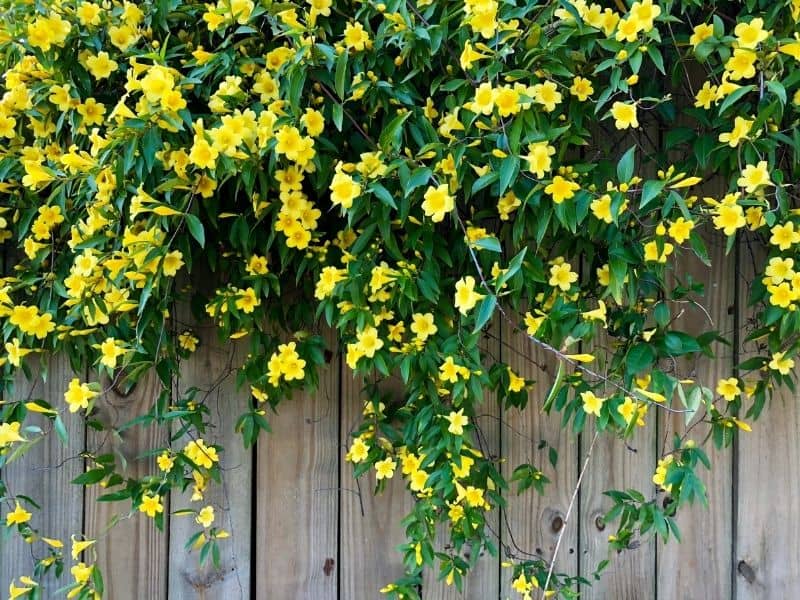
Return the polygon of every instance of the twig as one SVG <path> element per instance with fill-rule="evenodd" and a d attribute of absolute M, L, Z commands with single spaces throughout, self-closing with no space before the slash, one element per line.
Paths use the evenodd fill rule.
<path fill-rule="evenodd" d="M 593 451 L 596 442 L 599 437 L 599 430 L 596 430 L 574 489 L 563 521 L 563 525 L 557 539 L 547 576 L 543 589 L 541 599 L 545 599 L 547 589 L 551 580 L 558 552 L 568 524 L 572 511 L 574 507 L 581 484 L 588 467 Z"/>

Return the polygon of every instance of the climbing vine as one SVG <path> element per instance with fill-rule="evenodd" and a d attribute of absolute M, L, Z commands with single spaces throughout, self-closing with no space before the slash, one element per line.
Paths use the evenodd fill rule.
<path fill-rule="evenodd" d="M 403 519 L 405 576 L 381 590 L 391 597 L 415 599 L 424 568 L 433 568 L 446 583 L 459 587 L 481 552 L 503 552 L 486 518 L 517 491 L 547 489 L 546 465 L 512 465 L 506 478 L 498 457 L 480 451 L 475 418 L 490 397 L 503 408 L 558 413 L 565 428 L 625 439 L 660 412 L 679 413 L 710 431 L 707 440 L 678 435 L 655 465 L 651 490 L 610 490 L 611 549 L 622 551 L 641 535 L 677 536 L 674 515 L 687 503 L 704 500 L 705 442 L 726 446 L 758 416 L 775 388 L 794 385 L 794 359 L 800 343 L 800 271 L 794 271 L 800 239 L 798 204 L 800 78 L 797 0 L 614 2 L 496 0 L 222 1 L 212 4 L 164 0 L 153 3 L 1 0 L 0 5 L 0 234 L 7 268 L 0 284 L 3 403 L 0 409 L 0 469 L 49 434 L 67 442 L 67 421 L 80 419 L 101 430 L 95 407 L 112 388 L 126 388 L 154 370 L 162 390 L 134 424 L 165 427 L 170 444 L 152 450 L 151 473 L 132 479 L 113 454 L 85 453 L 87 468 L 74 484 L 104 487 L 99 500 L 121 502 L 162 527 L 169 493 L 192 489 L 190 505 L 170 509 L 194 515 L 198 532 L 188 541 L 204 560 L 216 560 L 227 536 L 203 496 L 218 479 L 224 449 L 203 440 L 213 416 L 196 389 L 173 395 L 180 361 L 191 361 L 200 337 L 175 319 L 177 305 L 212 321 L 220 337 L 247 346 L 235 375 L 252 399 L 235 426 L 248 447 L 269 427 L 269 412 L 297 390 L 314 388 L 328 349 L 320 331 L 333 327 L 347 367 L 367 381 L 399 377 L 403 394 L 388 403 L 377 385 L 365 386 L 363 420 L 352 434 L 346 459 L 380 493 L 390 478 L 402 479 L 415 506 Z M 744 236 L 763 249 L 749 296 L 749 330 L 720 333 L 709 320 L 692 334 L 677 328 L 680 303 L 702 303 L 707 290 L 675 269 L 693 256 L 709 265 L 708 242 L 734 247 Z M 38 582 L 47 572 L 68 570 L 67 597 L 102 597 L 103 579 L 93 557 L 93 541 L 77 530 L 71 540 L 54 539 L 37 527 L 37 511 L 55 509 L 0 482 L 4 526 L 36 547 L 36 567 L 11 583 L 10 597 L 42 598 Z M 558 363 L 557 372 L 532 383 L 487 351 L 481 335 L 494 319 Z M 515 593 L 574 597 L 583 579 L 554 571 L 548 558 L 512 556 L 504 556 Z M 695 381 L 675 371 L 674 358 L 714 354 L 733 340 L 757 341 L 758 351 L 718 381 Z M 21 394 L 20 375 L 38 376 L 57 351 L 69 356 L 75 374 L 56 403 Z M 436 524 L 445 524 L 449 550 L 436 551 Z M 528 403 L 533 385 L 546 389 L 541 404 Z M 723 191 L 712 198 L 701 186 L 713 179 Z M 47 427 L 32 424 L 31 412 L 44 416 Z"/>

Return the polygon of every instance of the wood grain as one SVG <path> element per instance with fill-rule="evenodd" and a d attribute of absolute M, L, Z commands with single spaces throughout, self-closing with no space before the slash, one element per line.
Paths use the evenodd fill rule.
<path fill-rule="evenodd" d="M 22 503 L 33 515 L 30 524 L 43 536 L 64 541 L 68 561 L 69 538 L 71 534 L 80 534 L 83 521 L 83 488 L 69 483 L 83 471 L 83 460 L 79 457 L 84 448 L 84 423 L 81 415 L 69 413 L 63 400 L 63 393 L 72 374 L 68 359 L 63 354 L 48 359 L 46 380 L 42 381 L 40 369 L 33 367 L 34 379 L 29 381 L 21 374 L 15 378 L 15 391 L 6 401 L 45 399 L 56 409 L 60 410 L 69 436 L 65 446 L 52 430 L 22 457 L 3 470 L 2 477 L 12 495 L 27 495 L 41 505 L 42 511 L 34 510 Z M 40 556 L 47 556 L 44 544 L 40 542 L 33 547 L 25 543 L 16 534 L 0 545 L 0 593 L 5 593 L 12 579 L 25 575 L 31 576 L 34 563 L 31 550 Z M 44 597 L 55 597 L 53 593 L 65 583 L 50 575 L 39 581 Z M 30 412 L 24 426 L 35 425 L 48 432 L 51 423 L 39 415 Z M 32 367 L 37 361 L 33 359 L 28 361 Z"/>
<path fill-rule="evenodd" d="M 352 441 L 351 432 L 360 424 L 362 412 L 366 398 L 362 390 L 363 384 L 342 361 L 341 376 L 341 392 L 340 503 L 340 598 L 366 599 L 383 597 L 377 591 L 402 576 L 404 572 L 402 555 L 396 548 L 406 540 L 401 520 L 413 510 L 414 503 L 402 477 L 394 476 L 380 496 L 373 495 L 375 480 L 374 470 L 365 474 L 357 482 L 353 477 L 352 465 L 344 461 L 344 455 Z M 402 382 L 393 379 L 386 382 L 387 389 L 399 397 L 403 393 Z"/>
<path fill-rule="evenodd" d="M 97 554 L 97 563 L 104 576 L 106 597 L 118 600 L 161 599 L 167 596 L 168 536 L 155 528 L 154 520 L 137 511 L 131 511 L 129 502 L 96 502 L 97 497 L 108 491 L 98 486 L 86 488 L 84 517 L 86 536 L 99 539 L 94 547 Z M 125 476 L 138 478 L 158 472 L 154 458 L 141 456 L 153 449 L 165 446 L 168 438 L 162 427 L 154 426 L 142 427 L 135 426 L 118 435 L 107 431 L 87 430 L 87 451 L 97 454 L 114 453 L 120 466 L 119 456 L 124 456 L 128 466 L 123 472 Z M 138 383 L 128 396 L 124 396 L 112 390 L 99 398 L 96 404 L 97 419 L 108 427 L 119 427 L 134 418 L 147 412 L 161 391 L 162 386 L 154 371 L 149 371 Z M 109 530 L 108 526 L 116 516 L 122 517 L 120 521 Z M 170 509 L 165 501 L 164 513 Z M 165 517 L 165 528 L 169 526 Z"/>
<path fill-rule="evenodd" d="M 339 558 L 338 551 L 338 519 L 339 497 L 338 467 L 341 453 L 339 447 L 339 395 L 340 357 L 336 350 L 334 330 L 326 329 L 324 333 L 328 348 L 332 350 L 331 361 L 320 369 L 319 387 L 315 392 L 297 393 L 279 405 L 278 414 L 268 416 L 274 432 L 261 437 L 257 446 L 256 547 L 257 561 L 255 598 L 313 598 L 319 600 L 333 600 L 337 599 Z"/>
<path fill-rule="evenodd" d="M 219 341 L 214 325 L 203 323 L 190 328 L 200 340 L 197 351 L 181 363 L 179 378 L 175 385 L 178 398 L 192 386 L 200 389 L 194 401 L 206 403 L 214 427 L 202 436 L 206 444 L 218 444 L 225 449 L 220 455 L 221 485 L 210 481 L 202 502 L 191 502 L 191 485 L 184 494 L 174 489 L 170 501 L 172 511 L 188 508 L 198 510 L 207 505 L 213 506 L 215 511 L 214 527 L 222 528 L 231 534 L 230 538 L 220 541 L 220 567 L 215 569 L 210 559 L 201 566 L 197 552 L 189 553 L 184 548 L 186 541 L 201 528 L 192 515 L 172 516 L 170 520 L 170 559 L 169 600 L 184 600 L 224 598 L 234 600 L 250 598 L 251 536 L 253 469 L 253 450 L 244 448 L 241 435 L 235 432 L 236 419 L 248 408 L 249 388 L 237 390 L 235 370 L 242 362 L 245 350 L 242 346 L 247 340 L 235 343 Z M 190 438 L 182 438 L 173 443 L 176 449 L 181 449 Z M 188 309 L 179 314 L 188 314 Z"/>
<path fill-rule="evenodd" d="M 752 433 L 741 432 L 737 439 L 737 463 L 734 475 L 735 513 L 736 518 L 734 548 L 734 597 L 738 600 L 769 600 L 796 597 L 800 584 L 800 563 L 797 559 L 800 549 L 800 497 L 797 493 L 797 474 L 800 467 L 800 413 L 797 396 L 782 388 L 765 407 L 758 421 L 752 424 Z M 740 315 L 744 316 L 754 265 L 766 264 L 766 250 L 755 240 L 743 235 L 739 255 Z M 740 359 L 745 360 L 755 352 L 754 343 L 743 346 Z"/>
<path fill-rule="evenodd" d="M 698 474 L 706 485 L 709 503 L 708 509 L 699 504 L 682 508 L 677 518 L 682 538 L 682 543 L 672 540 L 666 545 L 659 540 L 657 570 L 658 598 L 685 598 L 696 592 L 698 579 L 710 590 L 717 590 L 719 597 L 730 597 L 732 560 L 730 543 L 708 543 L 712 540 L 732 539 L 732 465 L 733 453 L 730 448 L 717 450 L 710 441 L 705 447 L 713 467 L 710 472 L 699 466 Z M 698 259 L 687 256 L 678 266 L 677 278 L 685 281 L 688 274 L 704 285 L 705 294 L 691 297 L 706 310 L 691 304 L 671 305 L 674 314 L 683 313 L 676 321 L 676 328 L 695 335 L 714 328 L 731 340 L 734 324 L 734 255 L 725 255 L 725 237 L 717 233 L 704 230 L 703 234 L 713 269 L 705 265 Z M 700 356 L 679 362 L 679 376 L 693 379 L 713 390 L 720 378 L 731 376 L 734 363 L 732 347 L 717 343 L 714 348 L 715 358 Z M 661 442 L 667 445 L 658 451 L 671 450 L 673 435 L 687 432 L 683 415 L 663 413 L 659 422 Z M 708 433 L 708 427 L 700 424 L 692 429 L 691 438 L 700 443 Z M 706 192 L 718 196 L 723 190 L 713 189 Z"/>
<path fill-rule="evenodd" d="M 578 474 L 577 436 L 569 430 L 560 428 L 561 414 L 554 412 L 549 415 L 542 412 L 542 404 L 556 375 L 557 362 L 552 355 L 540 349 L 522 332 L 514 331 L 509 323 L 503 322 L 502 336 L 504 349 L 508 351 L 506 363 L 520 376 L 538 381 L 529 393 L 529 402 L 524 410 L 511 409 L 504 414 L 502 428 L 502 454 L 505 459 L 503 474 L 509 480 L 515 467 L 525 463 L 530 463 L 542 470 L 551 481 L 542 496 L 530 488 L 518 496 L 513 489 L 509 494 L 507 511 L 504 517 L 503 544 L 517 559 L 527 559 L 534 555 L 550 560 L 562 528 Z M 556 562 L 556 572 L 577 573 L 577 506 L 569 520 Z M 555 470 L 549 466 L 547 449 L 538 450 L 541 439 L 557 450 L 559 459 Z M 501 573 L 501 597 L 512 596 L 510 570 Z"/>

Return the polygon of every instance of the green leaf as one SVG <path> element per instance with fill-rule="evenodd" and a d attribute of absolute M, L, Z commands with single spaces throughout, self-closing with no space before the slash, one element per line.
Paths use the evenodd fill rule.
<path fill-rule="evenodd" d="M 644 183 L 642 190 L 640 204 L 640 209 L 644 209 L 648 205 L 659 195 L 665 186 L 666 182 L 657 180 L 649 180 Z"/>
<path fill-rule="evenodd" d="M 517 175 L 519 173 L 520 161 L 519 157 L 515 156 L 510 156 L 504 159 L 500 167 L 498 196 L 502 196 L 512 181 Z"/>
<path fill-rule="evenodd" d="M 369 189 L 372 193 L 376 195 L 381 202 L 397 211 L 397 206 L 394 199 L 389 191 L 382 185 L 378 183 L 373 183 Z"/>
<path fill-rule="evenodd" d="M 782 105 L 786 106 L 787 100 L 787 95 L 786 90 L 780 82 L 775 80 L 771 80 L 766 82 L 766 87 L 774 94 L 778 97 Z"/>
<path fill-rule="evenodd" d="M 385 153 L 390 153 L 392 147 L 399 147 L 401 143 L 402 131 L 402 124 L 413 114 L 409 111 L 393 118 L 381 133 L 379 140 L 379 144 Z"/>
<path fill-rule="evenodd" d="M 483 327 L 491 318 L 495 309 L 497 301 L 497 297 L 493 294 L 487 296 L 482 300 L 478 310 L 475 327 L 473 331 L 476 332 L 480 331 Z"/>
<path fill-rule="evenodd" d="M 633 146 L 628 149 L 619 161 L 617 165 L 617 178 L 620 183 L 627 182 L 633 177 L 634 171 L 636 146 Z"/>
<path fill-rule="evenodd" d="M 188 213 L 183 216 L 185 216 L 186 224 L 189 231 L 192 236 L 198 243 L 201 247 L 205 247 L 205 234 L 203 225 L 199 218 L 191 213 Z"/>
<path fill-rule="evenodd" d="M 502 249 L 499 241 L 496 237 L 492 236 L 488 236 L 475 241 L 473 244 L 476 248 L 488 250 L 499 253 L 501 253 Z"/>
<path fill-rule="evenodd" d="M 336 93 L 340 99 L 344 100 L 345 94 L 345 83 L 347 75 L 348 56 L 348 52 L 342 52 L 338 57 L 336 62 L 335 77 L 335 89 Z"/>
<path fill-rule="evenodd" d="M 746 85 L 748 86 L 743 86 L 737 89 L 727 96 L 720 107 L 719 114 L 722 115 L 729 108 L 734 105 L 748 93 L 756 89 L 754 85 Z"/>

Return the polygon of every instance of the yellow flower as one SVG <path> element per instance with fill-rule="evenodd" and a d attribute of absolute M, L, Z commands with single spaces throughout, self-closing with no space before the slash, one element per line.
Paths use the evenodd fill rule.
<path fill-rule="evenodd" d="M 763 29 L 763 18 L 754 18 L 748 23 L 741 23 L 737 24 L 734 30 L 734 34 L 736 37 L 736 44 L 741 48 L 754 49 L 762 42 L 768 38 L 771 32 Z"/>
<path fill-rule="evenodd" d="M 528 147 L 529 153 L 524 158 L 529 162 L 529 170 L 539 178 L 543 178 L 545 174 L 551 171 L 552 167 L 552 157 L 556 152 L 555 148 L 546 141 L 532 143 Z"/>
<path fill-rule="evenodd" d="M 369 358 L 373 358 L 376 351 L 382 348 L 385 342 L 379 337 L 377 328 L 370 326 L 368 326 L 357 334 L 358 345 L 361 355 Z"/>
<path fill-rule="evenodd" d="M 107 52 L 102 51 L 95 55 L 88 57 L 86 61 L 87 69 L 95 79 L 99 80 L 107 78 L 117 69 L 118 63 L 113 60 L 111 60 Z"/>
<path fill-rule="evenodd" d="M 178 343 L 181 348 L 190 352 L 196 351 L 199 340 L 197 337 L 192 334 L 192 332 L 187 330 L 178 335 Z"/>
<path fill-rule="evenodd" d="M 80 408 L 87 409 L 90 400 L 98 395 L 98 393 L 90 389 L 88 384 L 80 382 L 78 378 L 73 378 L 70 382 L 67 390 L 64 394 L 64 398 L 68 405 L 70 413 L 76 413 Z"/>
<path fill-rule="evenodd" d="M 448 187 L 445 183 L 436 187 L 429 186 L 424 195 L 424 200 L 422 206 L 425 216 L 431 217 L 431 220 L 435 223 L 441 222 L 447 213 L 451 212 L 455 206 L 454 198 L 449 193 Z"/>
<path fill-rule="evenodd" d="M 639 124 L 637 116 L 637 107 L 635 103 L 614 102 L 610 113 L 615 120 L 615 127 L 620 130 L 628 129 L 629 127 L 638 128 Z"/>
<path fill-rule="evenodd" d="M 257 307 L 261 304 L 261 300 L 256 295 L 254 288 L 250 287 L 242 291 L 235 301 L 236 308 L 247 314 L 253 313 L 256 307 Z"/>
<path fill-rule="evenodd" d="M 553 179 L 551 183 L 544 188 L 545 193 L 551 196 L 554 203 L 561 204 L 564 200 L 573 198 L 576 192 L 580 187 L 578 184 L 570 180 L 566 179 L 560 175 L 556 175 Z"/>
<path fill-rule="evenodd" d="M 695 97 L 695 101 L 694 106 L 698 108 L 703 108 L 706 110 L 710 110 L 711 104 L 717 100 L 718 87 L 709 81 L 705 81 L 702 86 L 698 91 Z"/>
<path fill-rule="evenodd" d="M 592 391 L 581 392 L 581 398 L 583 402 L 583 410 L 588 414 L 593 414 L 597 417 L 600 417 L 600 411 L 605 400 L 605 398 L 596 396 Z"/>
<path fill-rule="evenodd" d="M 794 222 L 788 222 L 783 224 L 778 224 L 772 227 L 771 231 L 770 244 L 777 246 L 781 250 L 788 250 L 794 245 L 800 243 L 800 230 L 795 231 Z"/>
<path fill-rule="evenodd" d="M 577 273 L 572 271 L 569 263 L 564 262 L 560 264 L 552 265 L 550 269 L 550 274 L 549 285 L 556 287 L 563 291 L 568 291 L 573 283 L 577 281 L 578 277 Z"/>
<path fill-rule="evenodd" d="M 740 187 L 744 187 L 747 193 L 752 193 L 762 186 L 772 185 L 767 167 L 767 161 L 760 161 L 755 165 L 746 165 L 737 183 Z"/>
<path fill-rule="evenodd" d="M 469 421 L 468 417 L 463 414 L 464 409 L 463 408 L 456 412 L 454 411 L 449 413 L 445 418 L 449 423 L 448 432 L 454 435 L 460 436 L 463 435 L 465 425 L 467 425 Z"/>
<path fill-rule="evenodd" d="M 727 132 L 719 134 L 719 141 L 728 144 L 731 148 L 738 146 L 742 140 L 748 139 L 748 135 L 755 120 L 749 120 L 736 115 L 733 129 L 731 132 Z"/>
<path fill-rule="evenodd" d="M 624 402 L 617 409 L 618 412 L 623 418 L 627 424 L 631 423 L 633 419 L 639 416 L 639 404 L 629 397 L 626 397 Z"/>
<path fill-rule="evenodd" d="M 694 221 L 684 219 L 684 217 L 681 217 L 670 223 L 668 231 L 669 236 L 677 243 L 680 244 L 689 239 L 691 232 L 694 227 Z"/>
<path fill-rule="evenodd" d="M 195 519 L 196 522 L 206 528 L 210 527 L 213 523 L 215 518 L 214 510 L 213 506 L 209 505 L 201 509 L 198 513 Z"/>
<path fill-rule="evenodd" d="M 667 257 L 673 253 L 674 249 L 673 243 L 665 242 L 662 243 L 662 252 L 659 254 L 657 241 L 654 240 L 644 244 L 644 259 L 648 262 L 658 262 L 663 264 L 667 262 Z"/>
<path fill-rule="evenodd" d="M 86 584 L 91 576 L 93 570 L 93 566 L 89 565 L 88 567 L 84 562 L 80 562 L 72 567 L 71 567 L 70 571 L 73 576 L 77 584 Z"/>
<path fill-rule="evenodd" d="M 78 560 L 78 556 L 83 552 L 90 547 L 95 544 L 96 540 L 89 539 L 87 540 L 76 540 L 74 534 L 71 539 L 72 543 L 71 556 L 73 560 Z"/>
<path fill-rule="evenodd" d="M 615 215 L 612 215 L 611 210 L 612 197 L 608 194 L 604 194 L 601 196 L 593 200 L 590 205 L 593 215 L 598 219 L 603 221 L 608 224 L 612 223 Z"/>
<path fill-rule="evenodd" d="M 356 437 L 353 441 L 349 450 L 348 455 L 352 463 L 359 463 L 367 458 L 370 447 L 361 437 Z"/>
<path fill-rule="evenodd" d="M 754 77 L 756 73 L 755 65 L 755 61 L 757 57 L 754 50 L 738 48 L 733 51 L 732 56 L 728 59 L 725 65 L 725 71 L 731 74 L 729 76 L 732 81 L 738 81 L 742 79 L 748 79 Z"/>
<path fill-rule="evenodd" d="M 713 36 L 713 24 L 700 24 L 695 26 L 689 40 L 690 43 L 695 50 L 703 41 Z"/>
<path fill-rule="evenodd" d="M 773 284 L 778 284 L 785 280 L 791 280 L 794 275 L 794 260 L 791 258 L 773 257 L 770 260 L 768 265 L 765 270 L 765 274 Z"/>
<path fill-rule="evenodd" d="M 170 472 L 174 465 L 174 460 L 168 451 L 164 451 L 158 456 L 157 460 L 157 464 L 160 470 L 166 473 Z"/>
<path fill-rule="evenodd" d="M 348 174 L 337 170 L 330 184 L 331 198 L 331 202 L 335 205 L 341 206 L 344 210 L 351 209 L 353 200 L 361 194 L 361 186 Z"/>
<path fill-rule="evenodd" d="M 738 379 L 734 377 L 719 380 L 716 389 L 717 394 L 721 395 L 727 402 L 733 401 L 741 392 L 739 385 Z"/>
<path fill-rule="evenodd" d="M 581 312 L 581 316 L 585 319 L 590 320 L 595 320 L 602 321 L 604 325 L 607 325 L 607 310 L 605 302 L 602 300 L 598 300 L 598 308 L 593 310 Z"/>
<path fill-rule="evenodd" d="M 158 495 L 152 495 L 146 492 L 142 497 L 139 507 L 139 511 L 147 514 L 148 517 L 154 518 L 157 513 L 163 513 L 163 506 L 161 502 L 161 497 Z"/>
<path fill-rule="evenodd" d="M 746 220 L 741 206 L 737 204 L 722 204 L 717 209 L 716 214 L 713 218 L 714 227 L 723 230 L 724 234 L 729 236 L 734 234 L 736 230 L 746 225 Z"/>
<path fill-rule="evenodd" d="M 524 378 L 519 376 L 509 367 L 507 367 L 507 370 L 509 378 L 509 385 L 508 390 L 513 393 L 514 392 L 519 392 L 525 388 L 526 382 Z"/>
<path fill-rule="evenodd" d="M 590 80 L 579 76 L 575 76 L 570 90 L 571 95 L 575 96 L 579 101 L 583 102 L 587 100 L 594 92 L 592 85 Z"/>
<path fill-rule="evenodd" d="M 117 362 L 117 358 L 125 354 L 125 350 L 124 347 L 120 346 L 115 338 L 110 337 L 101 343 L 99 347 L 101 354 L 101 364 L 111 369 L 116 368 Z"/>
<path fill-rule="evenodd" d="M 368 32 L 365 31 L 362 24 L 359 22 L 357 23 L 348 23 L 345 28 L 344 33 L 344 42 L 346 47 L 358 51 L 362 51 L 370 44 L 370 38 Z"/>
<path fill-rule="evenodd" d="M 1 449 L 15 442 L 26 441 L 19 433 L 21 424 L 15 421 L 13 422 L 8 422 L 0 424 L 0 449 Z"/>
<path fill-rule="evenodd" d="M 18 524 L 23 524 L 28 522 L 33 515 L 20 506 L 19 502 L 15 502 L 15 509 L 6 515 L 6 523 L 8 527 Z"/>
<path fill-rule="evenodd" d="M 388 479 L 392 479 L 397 463 L 390 456 L 385 459 L 375 463 L 376 475 L 376 480 Z"/>
<path fill-rule="evenodd" d="M 550 112 L 554 111 L 556 107 L 562 100 L 562 96 L 554 82 L 550 81 L 546 81 L 546 82 L 534 85 L 532 92 L 533 92 L 532 96 L 535 102 L 543 105 L 545 112 Z"/>
<path fill-rule="evenodd" d="M 472 68 L 473 63 L 482 59 L 487 58 L 488 55 L 482 54 L 474 49 L 470 41 L 467 40 L 459 59 L 462 70 L 466 71 Z"/>
<path fill-rule="evenodd" d="M 476 282 L 473 276 L 466 276 L 458 281 L 455 286 L 456 290 L 454 304 L 461 314 L 466 316 L 470 310 L 474 308 L 478 301 L 485 296 L 474 291 Z"/>
<path fill-rule="evenodd" d="M 775 352 L 773 355 L 771 360 L 768 365 L 770 369 L 779 371 L 780 374 L 784 375 L 788 375 L 791 370 L 793 369 L 795 364 L 794 359 L 785 356 L 785 352 Z"/>

